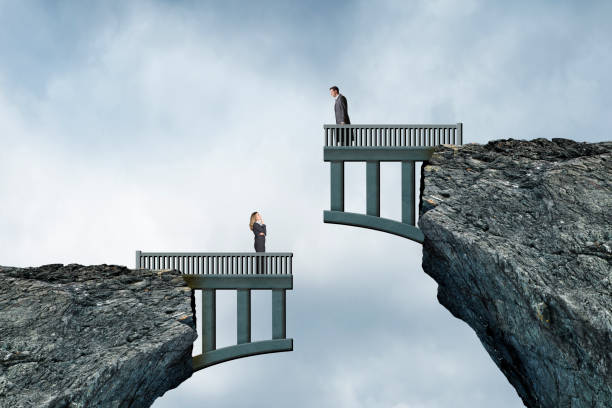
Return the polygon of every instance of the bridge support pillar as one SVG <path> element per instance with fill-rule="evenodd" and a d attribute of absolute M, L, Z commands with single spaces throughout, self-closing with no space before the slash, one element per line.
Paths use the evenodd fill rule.
<path fill-rule="evenodd" d="M 216 293 L 214 289 L 202 289 L 202 316 L 203 314 L 202 323 L 202 353 L 216 349 Z"/>
<path fill-rule="evenodd" d="M 286 289 L 273 289 L 272 292 L 272 339 L 286 339 Z"/>
<path fill-rule="evenodd" d="M 402 223 L 403 223 L 415 226 L 415 203 L 414 205 L 415 197 L 415 161 L 402 161 L 401 165 L 402 183 Z"/>
<path fill-rule="evenodd" d="M 331 180 L 330 184 L 331 188 L 331 211 L 344 211 L 344 161 L 330 161 L 331 175 Z"/>
<path fill-rule="evenodd" d="M 251 289 L 237 289 L 237 344 L 247 343 L 251 342 Z"/>
<path fill-rule="evenodd" d="M 366 211 L 367 215 L 380 216 L 380 161 L 367 161 L 366 166 Z"/>

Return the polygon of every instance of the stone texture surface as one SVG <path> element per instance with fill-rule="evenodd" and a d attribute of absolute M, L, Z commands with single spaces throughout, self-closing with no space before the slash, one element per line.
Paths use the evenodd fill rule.
<path fill-rule="evenodd" d="M 567 407 L 612 407 L 612 143 L 586 144 L 563 139 L 520 141 L 510 139 L 495 141 L 485 145 L 445 146 L 437 148 L 432 160 L 423 166 L 421 213 L 419 224 L 426 238 L 423 249 L 423 269 L 439 283 L 438 299 L 451 313 L 471 326 L 494 361 L 516 389 L 526 406 L 554 408 Z"/>
<path fill-rule="evenodd" d="M 117 266 L 83 266 L 74 265 L 48 265 L 37 268 L 16 268 L 0 267 L 0 407 L 76 407 L 147 407 L 167 390 L 175 387 L 192 374 L 191 353 L 196 334 L 192 311 L 191 293 L 178 272 L 156 272 L 145 270 L 131 270 Z"/>

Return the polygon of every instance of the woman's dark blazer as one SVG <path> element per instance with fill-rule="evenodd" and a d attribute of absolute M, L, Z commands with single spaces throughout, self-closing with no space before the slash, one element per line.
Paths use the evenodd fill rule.
<path fill-rule="evenodd" d="M 256 252 L 265 252 L 265 238 L 267 234 L 266 225 L 264 224 L 262 225 L 258 223 L 253 223 L 253 231 L 255 238 L 254 246 Z M 259 234 L 263 232 L 264 236 Z"/>

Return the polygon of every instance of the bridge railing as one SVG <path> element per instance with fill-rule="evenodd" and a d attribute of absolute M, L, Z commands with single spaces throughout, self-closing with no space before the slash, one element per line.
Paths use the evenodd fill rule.
<path fill-rule="evenodd" d="M 185 274 L 230 275 L 250 275 L 257 274 L 292 275 L 292 253 L 242 253 L 184 252 L 146 252 L 136 251 L 136 257 L 135 264 L 137 268 L 156 269 L 176 269 Z"/>
<path fill-rule="evenodd" d="M 389 147 L 434 146 L 442 144 L 450 144 L 461 145 L 463 141 L 462 132 L 462 123 L 454 124 L 418 124 L 376 125 L 356 124 L 344 125 L 324 124 L 325 147 L 340 146 L 375 147 Z"/>
<path fill-rule="evenodd" d="M 202 354 L 193 357 L 193 371 L 234 359 L 261 354 L 293 350 L 293 339 L 286 337 L 286 291 L 293 288 L 293 253 L 223 253 L 201 252 L 148 252 L 136 251 L 135 263 L 137 268 L 146 269 L 175 269 L 183 273 L 183 277 L 191 289 L 202 293 L 202 312 L 201 316 L 202 328 Z M 216 344 L 216 290 L 237 290 L 237 344 L 217 349 Z M 270 290 L 272 294 L 272 339 L 251 342 L 251 290 Z"/>
<path fill-rule="evenodd" d="M 454 124 L 390 125 L 324 125 L 325 143 L 323 150 L 323 159 L 330 163 L 330 211 L 324 211 L 324 223 L 348 225 L 378 230 L 404 237 L 420 243 L 424 242 L 424 236 L 416 224 L 416 201 L 419 193 L 415 185 L 415 163 L 429 160 L 434 152 L 436 146 L 442 144 L 462 145 L 463 141 L 463 123 Z M 401 221 L 381 217 L 380 206 L 381 185 L 380 180 L 380 162 L 401 162 Z M 344 197 L 344 172 L 345 162 L 366 162 L 366 214 L 345 212 Z"/>

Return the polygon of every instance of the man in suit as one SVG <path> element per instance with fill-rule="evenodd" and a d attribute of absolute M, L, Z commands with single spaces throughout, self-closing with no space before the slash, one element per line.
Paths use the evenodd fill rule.
<path fill-rule="evenodd" d="M 336 86 L 332 86 L 330 89 L 330 94 L 335 100 L 334 110 L 335 112 L 336 124 L 351 124 L 348 112 L 347 100 L 345 96 L 339 93 L 339 88 Z M 341 133 L 349 130 L 341 129 L 337 129 L 335 138 L 336 140 L 336 144 L 344 142 L 348 142 L 348 133 Z M 350 141 L 354 141 L 354 137 L 351 128 L 350 135 Z"/>

